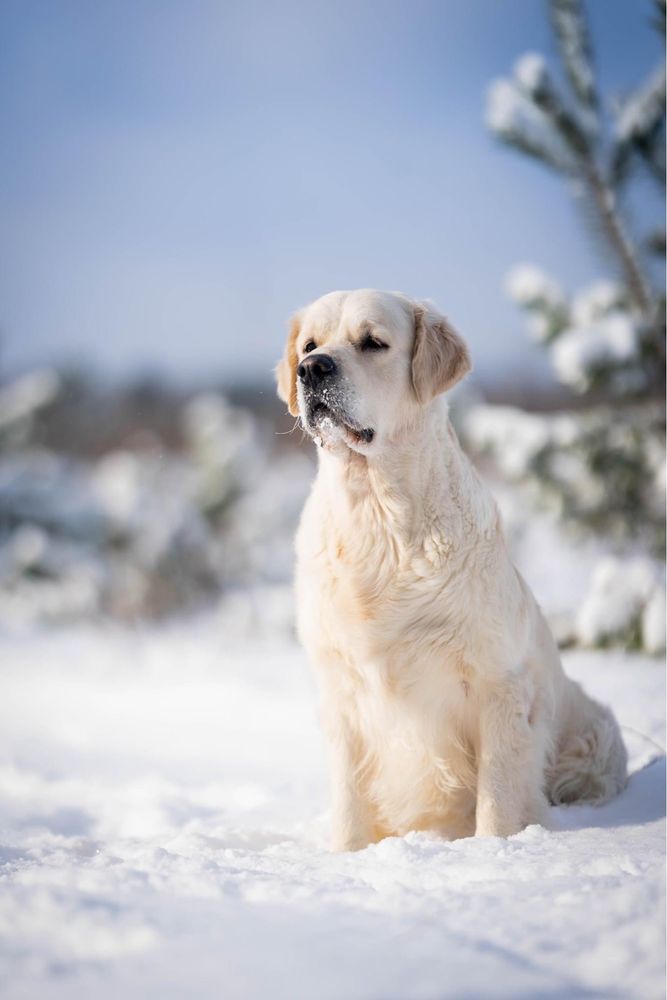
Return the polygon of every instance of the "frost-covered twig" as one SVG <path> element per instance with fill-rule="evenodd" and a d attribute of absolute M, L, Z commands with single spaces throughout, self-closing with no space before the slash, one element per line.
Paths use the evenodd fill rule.
<path fill-rule="evenodd" d="M 550 7 L 552 21 L 566 73 L 576 96 L 583 106 L 592 110 L 597 109 L 598 102 L 590 41 L 581 3 L 577 0 L 551 0 Z"/>
<path fill-rule="evenodd" d="M 564 67 L 572 88 L 572 101 L 563 98 L 554 83 L 543 58 L 536 53 L 526 53 L 516 62 L 512 77 L 495 81 L 490 88 L 487 101 L 487 124 L 504 143 L 541 161 L 571 182 L 571 191 L 585 193 L 606 247 L 615 261 L 634 305 L 646 323 L 656 323 L 657 307 L 636 245 L 621 215 L 616 190 L 621 178 L 621 162 L 636 145 L 648 156 L 648 141 L 664 122 L 664 69 L 655 75 L 645 88 L 626 102 L 617 122 L 617 140 L 610 153 L 600 126 L 600 105 L 596 87 L 590 42 L 582 5 L 578 0 L 550 0 L 551 15 Z M 655 171 L 664 173 L 664 156 L 660 164 L 652 142 L 650 159 Z"/>

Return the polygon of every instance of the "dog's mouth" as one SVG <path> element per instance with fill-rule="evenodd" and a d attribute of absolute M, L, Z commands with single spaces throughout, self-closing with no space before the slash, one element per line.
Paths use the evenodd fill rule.
<path fill-rule="evenodd" d="M 363 428 L 350 421 L 349 417 L 341 415 L 330 406 L 320 400 L 315 400 L 308 405 L 307 424 L 308 428 L 316 439 L 323 436 L 332 427 L 344 436 L 348 443 L 359 445 L 368 444 L 372 442 L 375 433 L 372 428 Z"/>

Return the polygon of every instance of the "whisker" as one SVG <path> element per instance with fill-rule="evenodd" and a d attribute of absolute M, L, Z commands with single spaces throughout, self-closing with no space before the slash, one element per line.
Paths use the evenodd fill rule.
<path fill-rule="evenodd" d="M 297 417 L 294 422 L 293 426 L 289 430 L 281 432 L 275 430 L 274 433 L 277 436 L 289 435 L 293 433 L 301 423 L 300 417 Z"/>

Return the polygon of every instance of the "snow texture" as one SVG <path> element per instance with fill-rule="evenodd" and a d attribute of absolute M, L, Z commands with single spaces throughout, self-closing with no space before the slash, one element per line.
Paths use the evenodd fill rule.
<path fill-rule="evenodd" d="M 602 317 L 623 307 L 625 303 L 625 297 L 622 287 L 616 282 L 606 279 L 599 279 L 586 287 L 573 297 L 571 309 L 571 318 L 574 326 L 587 326 L 594 323 Z"/>
<path fill-rule="evenodd" d="M 586 28 L 580 5 L 576 0 L 556 0 L 551 5 L 551 13 L 558 36 L 566 70 L 575 92 L 582 103 L 591 106 L 595 105 L 595 81 Z"/>
<path fill-rule="evenodd" d="M 268 584 L 287 581 L 291 570 L 293 529 L 312 477 L 312 460 L 304 453 L 272 454 L 270 434 L 246 411 L 232 406 L 220 395 L 209 393 L 191 399 L 181 414 L 186 447 L 180 454 L 157 448 L 119 449 L 87 461 L 32 446 L 0 453 L 0 629 L 23 630 L 44 622 L 61 622 L 102 614 L 127 619 L 148 615 L 162 615 L 213 600 L 223 588 L 237 587 L 253 580 Z M 5 408 L 0 397 L 0 431 L 3 415 L 29 412 L 51 385 L 44 374 L 28 385 L 24 379 L 5 390 Z"/>
<path fill-rule="evenodd" d="M 645 556 L 638 556 L 624 559 L 608 556 L 599 562 L 593 574 L 590 590 L 580 608 L 577 618 L 576 636 L 583 645 L 598 646 L 624 633 L 640 616 L 643 648 L 650 652 L 661 652 L 665 647 L 665 577 L 664 566 Z"/>
<path fill-rule="evenodd" d="M 514 76 L 521 86 L 525 90 L 531 95 L 536 94 L 546 87 L 548 79 L 548 73 L 545 60 L 540 54 L 529 52 L 520 57 L 517 61 L 514 68 Z"/>
<path fill-rule="evenodd" d="M 646 554 L 637 540 L 612 556 L 609 535 L 568 535 L 559 523 L 563 508 L 545 492 L 545 467 L 581 510 L 592 510 L 608 502 L 609 476 L 594 475 L 581 444 L 586 434 L 606 421 L 608 434 L 605 440 L 613 444 L 619 455 L 635 453 L 636 445 L 624 426 L 614 428 L 604 411 L 589 422 L 576 413 L 536 414 L 505 406 L 477 404 L 467 412 L 464 422 L 465 441 L 477 454 L 490 455 L 501 477 L 491 484 L 500 509 L 514 561 L 532 585 L 551 626 L 560 642 L 596 647 L 617 643 L 658 655 L 665 651 L 665 563 Z M 654 488 L 660 519 L 664 511 L 665 451 L 656 444 L 655 452 L 647 451 L 647 486 Z M 526 503 L 512 484 L 523 484 L 525 494 L 542 508 L 526 517 Z"/>
<path fill-rule="evenodd" d="M 580 391 L 588 389 L 591 382 L 591 372 L 600 367 L 621 367 L 633 361 L 637 356 L 639 340 L 636 325 L 626 312 L 617 311 L 606 316 L 595 325 L 587 328 L 575 327 L 563 331 L 551 348 L 552 360 L 556 373 L 562 382 Z"/>
<path fill-rule="evenodd" d="M 489 128 L 499 136 L 507 141 L 519 144 L 565 172 L 571 170 L 573 165 L 571 152 L 546 115 L 537 107 L 518 81 L 513 79 L 499 78 L 491 83 L 487 93 L 486 114 L 486 122 Z"/>
<path fill-rule="evenodd" d="M 654 72 L 644 86 L 627 98 L 618 111 L 616 123 L 616 135 L 623 142 L 644 138 L 656 125 L 664 113 L 665 91 L 665 66 L 663 62 Z"/>
<path fill-rule="evenodd" d="M 466 417 L 465 430 L 468 439 L 481 451 L 491 449 L 498 461 L 501 472 L 511 480 L 525 475 L 536 455 L 549 445 L 553 444 L 566 447 L 576 441 L 578 433 L 576 422 L 570 414 L 560 414 L 556 416 L 529 413 L 512 406 L 488 405 L 480 404 L 473 408 Z"/>
<path fill-rule="evenodd" d="M 618 713 L 628 745 L 632 774 L 628 789 L 607 807 L 552 810 L 553 831 L 533 826 L 511 839 L 469 839 L 448 843 L 422 833 L 384 841 L 354 855 L 327 852 L 326 774 L 311 682 L 303 656 L 290 640 L 234 644 L 224 621 L 208 618 L 139 631 L 83 626 L 1 639 L 0 770 L 2 892 L 0 896 L 0 980 L 3 997 L 47 1000 L 177 998 L 307 1000 L 539 998 L 653 1000 L 663 996 L 664 688 L 662 665 L 645 658 L 601 652 L 566 654 L 566 669 Z"/>
<path fill-rule="evenodd" d="M 509 296 L 519 305 L 526 307 L 531 307 L 542 303 L 559 307 L 564 301 L 563 293 L 557 282 L 536 266 L 529 264 L 521 264 L 515 266 L 509 273 L 506 280 L 506 289 Z"/>
<path fill-rule="evenodd" d="M 29 373 L 0 388 L 0 430 L 3 430 L 20 421 L 50 402 L 56 397 L 60 387 L 60 380 L 56 373 L 50 370 L 38 370 Z"/>

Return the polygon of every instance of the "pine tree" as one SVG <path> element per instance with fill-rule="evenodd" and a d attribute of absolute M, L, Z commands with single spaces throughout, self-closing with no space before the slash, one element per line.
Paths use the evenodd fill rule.
<path fill-rule="evenodd" d="M 604 385 L 609 375 L 614 396 L 663 389 L 665 370 L 665 299 L 652 290 L 641 255 L 621 214 L 625 192 L 638 167 L 642 167 L 664 192 L 665 170 L 665 66 L 663 61 L 634 93 L 605 112 L 597 88 L 588 30 L 580 0 L 549 0 L 552 26 L 570 92 L 562 96 L 542 56 L 528 53 L 517 61 L 512 78 L 496 81 L 490 88 L 487 119 L 490 128 L 507 145 L 534 158 L 563 177 L 585 213 L 597 243 L 620 283 L 618 293 L 611 296 L 605 312 L 624 310 L 634 330 L 636 371 L 632 380 L 611 379 L 615 367 L 628 368 L 628 350 L 616 349 L 613 334 L 588 345 L 596 356 L 590 381 Z M 542 338 L 548 342 L 560 336 L 578 316 L 571 316 L 560 301 L 554 304 L 524 295 L 523 304 L 539 318 Z M 646 246 L 664 254 L 664 229 L 647 235 Z M 658 0 L 659 28 L 664 27 L 665 0 Z"/>
<path fill-rule="evenodd" d="M 526 313 L 531 335 L 548 349 L 557 378 L 583 399 L 575 412 L 542 418 L 514 411 L 504 422 L 475 417 L 472 436 L 495 455 L 500 466 L 528 485 L 534 498 L 555 508 L 564 521 L 579 532 L 594 532 L 610 540 L 619 552 L 640 549 L 659 555 L 664 551 L 665 407 L 665 294 L 652 286 L 648 262 L 651 255 L 665 255 L 665 232 L 662 226 L 638 239 L 631 231 L 624 209 L 631 186 L 642 174 L 665 193 L 665 59 L 624 100 L 606 101 L 599 92 L 588 25 L 581 0 L 546 0 L 565 82 L 559 85 L 542 55 L 525 53 L 515 64 L 512 77 L 493 82 L 488 93 L 487 125 L 503 143 L 560 176 L 582 210 L 587 229 L 608 268 L 609 277 L 568 297 L 557 282 L 532 265 L 517 266 L 507 278 L 507 292 Z M 508 462 L 501 452 L 511 432 L 514 441 L 523 441 L 522 463 L 516 464 L 516 444 Z M 655 27 L 665 36 L 665 0 L 656 0 Z"/>

